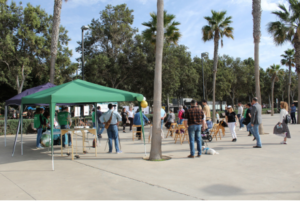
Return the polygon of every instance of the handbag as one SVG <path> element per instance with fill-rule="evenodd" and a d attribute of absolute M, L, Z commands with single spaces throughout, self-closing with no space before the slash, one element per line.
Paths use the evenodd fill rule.
<path fill-rule="evenodd" d="M 110 119 L 106 122 L 105 123 L 105 128 L 108 129 L 110 125 L 112 119 L 113 113 L 112 111 Z"/>
<path fill-rule="evenodd" d="M 126 121 L 126 124 L 130 124 L 130 120 L 128 118 Z"/>

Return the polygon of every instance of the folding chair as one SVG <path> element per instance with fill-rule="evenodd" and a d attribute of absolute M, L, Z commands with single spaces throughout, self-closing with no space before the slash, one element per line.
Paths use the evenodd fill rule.
<path fill-rule="evenodd" d="M 172 133 L 175 133 L 177 129 L 177 123 L 171 123 L 170 128 L 168 130 L 168 134 L 167 132 L 166 139 L 169 135 L 169 132 L 171 137 Z"/>
<path fill-rule="evenodd" d="M 142 139 L 143 141 L 142 130 L 141 131 L 137 131 L 133 128 L 141 128 L 141 125 L 133 125 L 132 128 L 133 126 L 132 131 L 132 139 L 134 142 L 135 136 L 137 133 L 140 133 L 141 137 L 141 141 Z"/>
<path fill-rule="evenodd" d="M 176 144 L 179 137 L 181 143 L 182 145 L 183 140 L 182 139 L 183 135 L 182 137 L 183 133 L 182 135 L 180 131 L 181 129 L 185 129 L 184 130 L 186 133 L 186 129 L 184 125 L 178 125 L 177 130 L 178 128 L 178 133 L 175 131 L 174 135 L 175 133 L 175 139 L 174 137 L 175 143 Z"/>

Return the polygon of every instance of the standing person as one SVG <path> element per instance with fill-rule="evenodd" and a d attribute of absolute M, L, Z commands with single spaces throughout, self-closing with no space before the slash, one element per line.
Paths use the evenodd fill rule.
<path fill-rule="evenodd" d="M 285 120 L 286 120 L 286 116 L 289 115 L 288 111 L 288 104 L 286 102 L 282 101 L 280 103 L 280 108 L 281 108 L 280 112 L 280 116 L 279 121 L 275 126 L 273 131 L 274 131 L 273 133 L 279 136 L 280 136 L 284 137 L 284 140 L 280 143 L 283 144 L 287 144 L 286 140 L 287 138 L 291 138 L 290 132 L 287 124 Z"/>
<path fill-rule="evenodd" d="M 173 109 L 170 109 L 169 112 L 170 112 L 168 118 L 167 117 L 167 122 L 165 126 L 168 128 L 166 129 L 169 129 L 171 125 L 171 124 L 175 122 L 175 114 L 173 113 Z"/>
<path fill-rule="evenodd" d="M 204 122 L 203 117 L 204 119 L 204 114 L 202 110 L 201 110 L 197 107 L 197 103 L 194 99 L 193 101 L 192 99 L 191 104 L 192 107 L 185 112 L 185 119 L 187 119 L 187 121 L 184 121 L 184 122 L 186 129 L 188 124 L 189 141 L 190 145 L 190 156 L 189 154 L 188 158 L 194 158 L 195 156 L 194 140 L 196 140 L 197 144 L 197 149 L 198 153 L 197 157 L 201 157 L 202 149 L 201 127 L 203 126 Z"/>
<path fill-rule="evenodd" d="M 68 111 L 68 107 L 63 107 L 61 113 L 60 111 L 57 115 L 58 122 L 62 130 L 63 129 L 69 129 L 71 127 L 72 123 L 72 121 L 70 113 Z M 68 134 L 68 143 L 70 147 L 72 144 L 71 140 L 71 136 L 72 135 Z M 66 143 L 64 142 L 63 146 L 65 146 Z M 64 134 L 63 138 L 66 136 Z M 64 141 L 63 139 L 61 140 Z"/>
<path fill-rule="evenodd" d="M 134 119 L 133 121 L 134 125 L 142 125 L 141 122 L 139 110 L 139 108 L 136 112 L 135 116 L 134 114 Z M 137 127 L 137 131 L 139 131 L 139 133 L 136 133 L 136 137 L 138 137 L 138 140 L 141 140 L 141 129 L 142 129 L 141 127 Z M 143 114 L 145 113 L 142 113 L 143 119 L 143 126 L 145 121 L 146 122 L 150 123 L 149 119 Z"/>
<path fill-rule="evenodd" d="M 164 120 L 166 116 L 166 113 L 164 109 L 162 107 L 161 109 L 161 129 L 163 129 Z"/>
<path fill-rule="evenodd" d="M 37 131 L 36 148 L 41 149 L 45 148 L 43 146 L 42 148 L 41 142 L 40 144 L 43 128 L 43 119 L 42 115 L 44 110 L 41 108 L 37 108 L 34 116 L 34 128 L 38 129 L 37 130 Z"/>
<path fill-rule="evenodd" d="M 207 104 L 207 102 L 208 101 L 204 100 L 202 102 L 203 107 L 203 111 L 206 117 L 206 121 L 210 121 L 211 119 L 211 115 L 210 108 Z"/>
<path fill-rule="evenodd" d="M 182 124 L 184 119 L 183 117 L 184 117 L 183 113 L 184 114 L 183 106 L 181 105 L 179 105 L 178 118 L 179 118 L 178 123 L 178 124 Z"/>
<path fill-rule="evenodd" d="M 244 120 L 243 120 L 247 128 L 247 132 L 248 130 L 249 132 L 248 136 L 251 136 L 252 135 L 251 130 L 252 132 L 251 125 L 251 103 L 247 103 L 246 106 L 246 111 L 245 113 Z"/>
<path fill-rule="evenodd" d="M 259 126 L 262 122 L 262 108 L 260 104 L 259 105 L 258 100 L 256 97 L 252 99 L 251 119 L 252 132 L 257 142 L 256 146 L 253 146 L 253 148 L 262 148 L 262 145 L 259 132 Z"/>
<path fill-rule="evenodd" d="M 130 120 L 130 133 L 132 131 L 132 127 L 133 123 L 134 114 L 132 110 L 132 107 L 129 107 L 129 111 L 127 111 L 129 122 Z"/>
<path fill-rule="evenodd" d="M 109 110 L 100 117 L 100 121 L 106 123 L 106 122 L 110 123 L 110 124 L 107 130 L 108 137 L 109 143 L 109 152 L 107 153 L 112 153 L 113 146 L 112 143 L 113 139 L 115 141 L 115 145 L 116 153 L 119 154 L 123 152 L 119 149 L 119 142 L 118 129 L 118 125 L 122 118 L 118 112 L 116 110 L 115 112 L 112 104 L 109 104 L 108 106 Z"/>
<path fill-rule="evenodd" d="M 226 117 L 226 121 L 228 124 L 228 126 L 230 130 L 232 137 L 232 142 L 236 142 L 237 140 L 237 136 L 235 130 L 236 124 L 237 126 L 238 118 L 236 114 L 233 110 L 232 106 L 229 105 L 227 108 L 228 108 L 228 111 Z"/>
<path fill-rule="evenodd" d="M 240 123 L 240 126 L 239 131 L 240 129 L 241 131 L 244 126 L 242 122 L 241 122 L 243 115 L 243 107 L 241 103 L 238 103 L 238 114 L 237 114 L 239 125 Z"/>
<path fill-rule="evenodd" d="M 290 109 L 291 116 L 292 122 L 292 124 L 296 124 L 297 123 L 295 114 L 297 109 L 294 103 L 292 103 L 292 105 Z"/>
<path fill-rule="evenodd" d="M 127 115 L 126 108 L 123 108 L 122 112 L 121 112 L 123 127 L 123 133 L 127 133 L 125 131 L 126 125 L 127 119 L 128 121 Z"/>
<path fill-rule="evenodd" d="M 104 124 L 100 121 L 100 117 L 102 116 L 101 108 L 99 105 L 97 108 L 96 114 L 96 118 L 98 122 L 98 129 L 97 131 L 98 139 L 101 138 L 102 138 L 102 134 L 105 128 Z"/>

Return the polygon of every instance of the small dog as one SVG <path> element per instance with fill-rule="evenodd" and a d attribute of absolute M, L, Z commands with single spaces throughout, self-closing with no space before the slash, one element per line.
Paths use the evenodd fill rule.
<path fill-rule="evenodd" d="M 204 154 L 213 155 L 220 154 L 217 152 L 213 149 L 207 147 L 207 149 L 204 145 L 202 148 L 204 150 L 202 150 Z"/>

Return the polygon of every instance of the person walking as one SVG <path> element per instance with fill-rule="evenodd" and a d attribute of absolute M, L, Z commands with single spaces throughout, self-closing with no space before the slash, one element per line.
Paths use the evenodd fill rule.
<path fill-rule="evenodd" d="M 241 120 L 242 120 L 243 114 L 243 109 L 244 111 L 242 104 L 240 103 L 238 103 L 238 114 L 237 114 L 239 125 L 240 123 L 240 127 L 239 130 L 241 131 L 244 126 Z"/>
<path fill-rule="evenodd" d="M 251 130 L 251 103 L 247 103 L 246 105 L 246 109 L 244 117 L 243 122 L 246 126 L 247 127 L 247 131 L 249 132 L 248 136 L 251 136 L 252 135 Z"/>
<path fill-rule="evenodd" d="M 129 107 L 129 111 L 127 111 L 128 118 L 130 122 L 130 133 L 132 130 L 132 128 L 134 115 L 132 107 Z"/>
<path fill-rule="evenodd" d="M 260 104 L 259 105 L 258 100 L 255 96 L 252 100 L 251 118 L 251 126 L 252 132 L 251 132 L 254 136 L 256 140 L 256 146 L 253 146 L 253 148 L 262 148 L 262 145 L 259 132 L 259 126 L 262 122 L 262 108 Z"/>
<path fill-rule="evenodd" d="M 133 124 L 136 125 L 142 125 L 141 122 L 139 110 L 138 108 L 135 115 L 134 114 Z M 139 139 L 137 140 L 141 140 L 141 129 L 142 129 L 141 127 L 137 127 L 137 131 L 139 132 L 136 133 L 136 137 Z M 149 119 L 146 117 L 144 113 L 142 113 L 143 121 L 143 125 L 145 125 L 144 121 L 145 122 L 150 123 Z"/>
<path fill-rule="evenodd" d="M 184 115 L 184 110 L 182 105 L 179 105 L 178 117 L 179 121 L 178 119 L 178 124 L 182 124 L 184 119 L 183 117 L 184 117 L 183 113 Z"/>
<path fill-rule="evenodd" d="M 41 139 L 43 128 L 43 119 L 42 115 L 44 110 L 41 108 L 37 108 L 34 116 L 34 128 L 38 129 L 37 130 L 37 131 L 36 148 L 40 149 L 44 149 L 44 147 L 42 147 L 41 143 Z"/>
<path fill-rule="evenodd" d="M 273 130 L 273 133 L 279 136 L 284 137 L 284 140 L 280 143 L 283 144 L 287 144 L 286 140 L 288 139 L 286 138 L 291 138 L 290 132 L 287 124 L 286 119 L 287 115 L 289 115 L 288 111 L 288 104 L 286 102 L 282 101 L 280 103 L 280 108 L 281 108 L 280 112 L 280 116 L 279 121 L 275 126 Z"/>
<path fill-rule="evenodd" d="M 228 108 L 228 111 L 226 117 L 226 121 L 230 130 L 232 137 L 232 142 L 236 142 L 237 140 L 237 134 L 236 136 L 235 128 L 237 124 L 238 120 L 238 118 L 236 114 L 233 110 L 232 106 L 229 105 L 227 108 Z"/>
<path fill-rule="evenodd" d="M 295 114 L 297 109 L 294 103 L 292 103 L 292 105 L 290 109 L 291 116 L 292 122 L 292 124 L 296 124 L 297 123 L 296 119 L 296 115 Z"/>
<path fill-rule="evenodd" d="M 123 133 L 127 133 L 125 132 L 126 124 L 126 123 L 128 119 L 127 115 L 126 108 L 123 108 L 122 112 L 121 112 L 123 127 Z"/>
<path fill-rule="evenodd" d="M 115 145 L 116 153 L 119 154 L 123 152 L 119 149 L 119 142 L 118 125 L 120 121 L 121 123 L 122 118 L 120 114 L 116 111 L 114 109 L 113 105 L 111 104 L 108 105 L 109 110 L 100 117 L 100 121 L 105 123 L 109 123 L 109 127 L 107 128 L 108 140 L 109 148 L 109 152 L 107 153 L 112 153 L 113 146 L 112 144 L 113 139 L 115 143 Z"/>
<path fill-rule="evenodd" d="M 187 119 L 187 121 L 184 121 L 185 127 L 188 128 L 189 137 L 190 149 L 190 156 L 189 154 L 188 158 L 194 158 L 195 156 L 194 140 L 196 140 L 197 144 L 197 150 L 198 152 L 197 157 L 201 157 L 202 152 L 202 148 L 201 127 L 203 126 L 204 120 L 203 121 L 204 116 L 204 112 L 197 107 L 197 102 L 194 100 L 192 100 L 191 103 L 191 108 L 186 111 L 185 114 L 185 119 Z"/>

